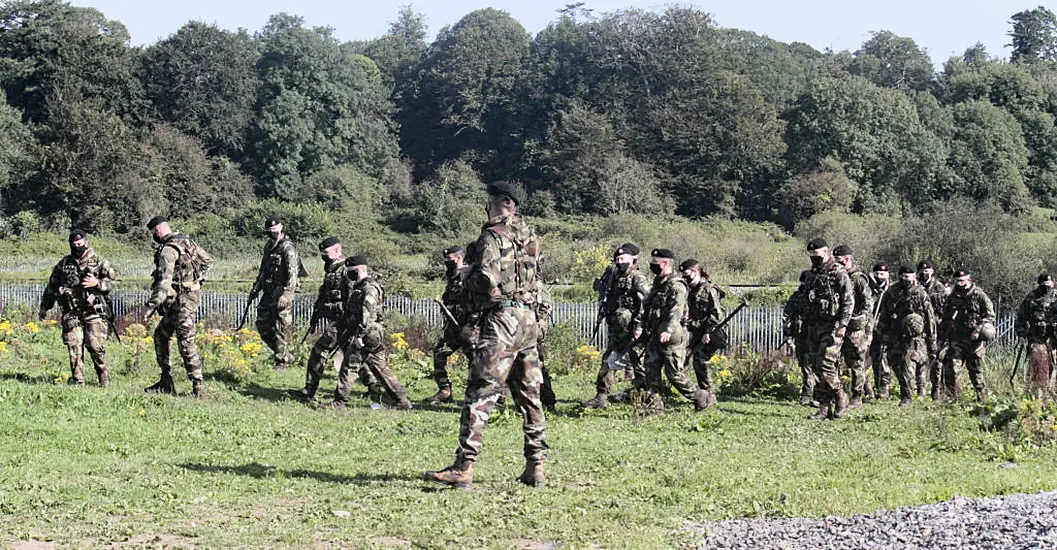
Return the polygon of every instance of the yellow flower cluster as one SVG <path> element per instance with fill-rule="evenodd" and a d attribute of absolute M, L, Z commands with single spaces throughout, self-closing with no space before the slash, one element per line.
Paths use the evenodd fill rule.
<path fill-rule="evenodd" d="M 392 346 L 394 350 L 403 352 L 409 348 L 409 345 L 405 338 L 405 332 L 398 332 L 390 335 Z"/>
<path fill-rule="evenodd" d="M 252 358 L 256 358 L 259 354 L 263 347 L 262 343 L 256 342 L 246 342 L 239 347 L 239 349 L 244 355 Z"/>
<path fill-rule="evenodd" d="M 30 322 L 25 325 L 25 327 L 30 333 L 35 334 L 39 333 L 40 328 L 39 327 L 35 322 Z"/>
<path fill-rule="evenodd" d="M 0 336 L 8 336 L 13 334 L 14 330 L 13 326 L 11 322 L 7 320 L 2 320 L 4 321 L 0 321 Z"/>
<path fill-rule="evenodd" d="M 577 347 L 576 351 L 577 359 L 590 363 L 598 359 L 601 354 L 601 352 L 593 346 L 588 344 Z"/>
<path fill-rule="evenodd" d="M 726 384 L 733 380 L 734 374 L 732 369 L 733 365 L 733 361 L 729 356 L 722 354 L 716 354 L 710 358 L 708 362 L 714 373 L 716 382 L 720 385 Z"/>

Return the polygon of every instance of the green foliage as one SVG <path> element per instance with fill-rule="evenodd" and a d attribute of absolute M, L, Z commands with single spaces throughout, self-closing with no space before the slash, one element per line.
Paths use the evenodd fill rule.
<path fill-rule="evenodd" d="M 848 69 L 851 74 L 863 76 L 878 86 L 903 90 L 925 90 L 932 82 L 934 72 L 931 57 L 911 39 L 899 36 L 889 31 L 875 32 L 856 54 Z"/>
<path fill-rule="evenodd" d="M 779 190 L 778 198 L 782 213 L 788 223 L 809 218 L 823 212 L 831 212 L 844 213 L 849 211 L 854 199 L 856 186 L 848 177 L 842 164 L 834 158 L 826 157 L 817 169 L 801 177 L 787 181 Z"/>
<path fill-rule="evenodd" d="M 483 212 L 485 198 L 485 187 L 476 171 L 464 161 L 454 161 L 442 165 L 431 178 L 425 181 L 415 189 L 415 210 L 419 232 L 434 233 L 450 240 L 468 242 L 476 238 L 478 231 L 486 216 Z"/>
<path fill-rule="evenodd" d="M 1018 12 L 1012 16 L 1013 29 L 1010 33 L 1013 50 L 1010 59 L 1015 62 L 1029 63 L 1037 61 L 1057 62 L 1057 15 L 1045 7 L 1041 5 L 1035 9 Z"/>
<path fill-rule="evenodd" d="M 994 202 L 1011 211 L 1024 211 L 1030 203 L 1030 198 L 1024 182 L 1024 173 L 1027 168 L 1028 153 L 1019 123 L 1012 115 L 988 102 L 974 100 L 954 106 L 954 133 L 948 163 L 954 174 L 954 195 L 966 196 L 976 200 Z"/>

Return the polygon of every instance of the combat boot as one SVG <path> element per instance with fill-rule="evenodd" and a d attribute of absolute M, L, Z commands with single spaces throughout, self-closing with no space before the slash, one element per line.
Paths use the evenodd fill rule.
<path fill-rule="evenodd" d="M 883 385 L 880 389 L 878 396 L 881 399 L 889 399 L 891 390 L 889 385 Z"/>
<path fill-rule="evenodd" d="M 695 410 L 699 412 L 707 409 L 716 403 L 716 398 L 711 392 L 704 390 L 699 390 L 695 395 L 693 402 L 695 407 Z"/>
<path fill-rule="evenodd" d="M 545 486 L 545 481 L 543 465 L 543 461 L 528 459 L 523 473 L 519 476 L 518 481 L 530 487 L 540 488 Z"/>
<path fill-rule="evenodd" d="M 848 397 L 843 391 L 839 391 L 836 399 L 833 405 L 831 416 L 832 419 L 838 419 L 842 417 L 847 410 L 849 403 Z"/>
<path fill-rule="evenodd" d="M 393 405 L 393 409 L 398 410 L 407 411 L 412 409 L 412 404 L 410 400 L 405 397 L 400 398 L 397 403 Z"/>
<path fill-rule="evenodd" d="M 831 409 L 829 403 L 820 403 L 816 412 L 812 415 L 808 417 L 811 420 L 825 420 L 829 418 Z"/>
<path fill-rule="evenodd" d="M 192 392 L 193 396 L 197 399 L 202 399 L 204 396 L 204 380 L 192 380 Z"/>
<path fill-rule="evenodd" d="M 109 371 L 106 369 L 98 369 L 97 372 L 99 383 L 101 387 L 110 387 L 110 380 Z"/>
<path fill-rule="evenodd" d="M 810 407 L 817 406 L 817 402 L 814 401 L 811 395 L 807 394 L 802 394 L 799 400 L 799 404 L 806 407 Z"/>
<path fill-rule="evenodd" d="M 453 401 L 453 395 L 450 387 L 442 387 L 432 396 L 427 399 L 427 403 L 432 404 L 438 404 Z"/>
<path fill-rule="evenodd" d="M 176 392 L 174 383 L 171 374 L 163 373 L 159 381 L 150 387 L 145 388 L 145 392 L 152 392 L 171 394 L 175 394 Z"/>
<path fill-rule="evenodd" d="M 912 397 L 907 396 L 909 397 L 902 397 L 899 403 L 899 406 L 902 407 L 911 406 L 912 404 Z"/>
<path fill-rule="evenodd" d="M 423 477 L 428 481 L 460 489 L 471 489 L 475 463 L 463 460 L 457 459 L 453 465 L 438 471 L 433 471 L 425 472 Z"/>
<path fill-rule="evenodd" d="M 847 406 L 847 410 L 852 410 L 860 408 L 863 406 L 863 400 L 861 396 L 854 396 L 849 402 Z"/>
<path fill-rule="evenodd" d="M 600 409 L 605 408 L 608 404 L 608 394 L 604 393 L 598 393 L 595 397 L 589 400 L 585 401 L 581 403 L 582 407 L 589 409 Z"/>

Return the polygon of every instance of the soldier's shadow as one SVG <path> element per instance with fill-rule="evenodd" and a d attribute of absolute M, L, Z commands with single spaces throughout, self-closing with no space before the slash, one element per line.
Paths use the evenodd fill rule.
<path fill-rule="evenodd" d="M 234 386 L 235 391 L 245 396 L 256 399 L 260 399 L 276 403 L 281 402 L 296 401 L 288 389 L 275 388 L 262 386 L 256 383 L 251 383 L 245 386 L 239 385 Z"/>
<path fill-rule="evenodd" d="M 33 375 L 21 372 L 4 372 L 0 374 L 0 380 L 10 380 L 28 384 L 52 384 L 52 379 L 46 374 L 37 374 Z"/>
<path fill-rule="evenodd" d="M 189 463 L 179 464 L 181 468 L 196 472 L 212 474 L 232 474 L 260 479 L 280 478 L 303 479 L 312 479 L 327 483 L 333 483 L 363 485 L 386 482 L 401 481 L 419 481 L 420 477 L 394 473 L 381 473 L 373 474 L 359 473 L 352 475 L 348 475 L 302 469 L 283 469 L 255 462 L 236 466 L 217 465 L 198 463 Z"/>

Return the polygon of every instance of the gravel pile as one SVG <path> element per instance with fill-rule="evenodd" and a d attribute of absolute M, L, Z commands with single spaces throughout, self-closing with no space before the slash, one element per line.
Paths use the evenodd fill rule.
<path fill-rule="evenodd" d="M 1015 495 L 977 499 L 957 498 L 951 501 L 847 517 L 736 520 L 692 524 L 686 529 L 701 536 L 700 548 L 735 549 L 944 549 L 948 548 L 977 549 L 1014 549 L 1057 548 L 1057 492 L 1046 492 L 1033 495 Z"/>

